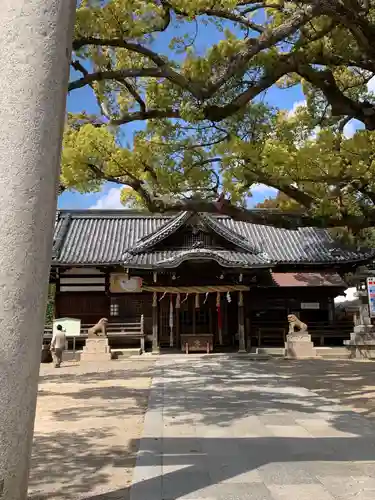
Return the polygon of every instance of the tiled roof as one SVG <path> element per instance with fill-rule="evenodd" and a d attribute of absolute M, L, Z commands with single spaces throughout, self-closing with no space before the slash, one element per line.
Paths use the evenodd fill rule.
<path fill-rule="evenodd" d="M 163 215 L 155 215 L 144 212 L 136 212 L 124 210 L 108 211 L 85 210 L 83 211 L 60 211 L 55 228 L 53 264 L 66 265 L 121 264 L 137 267 L 174 267 L 185 259 L 214 258 L 223 266 L 265 267 L 278 264 L 329 264 L 366 261 L 374 255 L 373 251 L 359 251 L 342 247 L 337 244 L 326 230 L 313 228 L 301 228 L 297 230 L 290 230 L 235 221 L 229 218 L 204 214 L 199 214 L 202 223 L 221 236 L 229 240 L 236 250 L 214 250 L 209 248 L 171 249 L 165 251 L 153 250 L 154 245 L 161 241 L 184 225 L 189 218 L 187 214 Z"/>

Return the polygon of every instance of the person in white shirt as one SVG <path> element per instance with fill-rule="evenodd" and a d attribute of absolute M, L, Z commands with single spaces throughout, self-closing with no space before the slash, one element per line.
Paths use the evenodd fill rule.
<path fill-rule="evenodd" d="M 61 365 L 63 352 L 66 347 L 66 336 L 61 325 L 57 325 L 57 331 L 54 333 L 51 344 L 51 350 L 53 354 L 56 369 L 57 367 L 58 369 Z"/>

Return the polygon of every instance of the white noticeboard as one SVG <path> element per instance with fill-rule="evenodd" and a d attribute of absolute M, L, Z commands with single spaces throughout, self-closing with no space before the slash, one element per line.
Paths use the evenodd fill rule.
<path fill-rule="evenodd" d="M 316 310 L 320 309 L 320 303 L 318 302 L 302 302 L 301 305 L 301 309 L 305 309 Z"/>
<path fill-rule="evenodd" d="M 368 298 L 369 308 L 370 318 L 375 318 L 375 277 L 371 277 L 367 278 L 367 284 Z"/>
<path fill-rule="evenodd" d="M 74 318 L 58 318 L 53 321 L 53 333 L 54 335 L 57 330 L 57 325 L 61 325 L 66 335 L 66 337 L 70 337 L 79 336 L 81 332 L 81 320 Z"/>

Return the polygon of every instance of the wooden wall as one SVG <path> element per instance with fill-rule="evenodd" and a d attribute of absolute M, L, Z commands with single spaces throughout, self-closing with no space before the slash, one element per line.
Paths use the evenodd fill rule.
<path fill-rule="evenodd" d="M 143 313 L 146 334 L 152 335 L 152 292 L 111 294 L 109 290 L 109 269 L 77 268 L 64 271 L 60 270 L 56 288 L 56 317 L 75 317 L 81 319 L 83 324 L 94 324 L 102 317 L 107 317 L 109 321 L 118 323 L 138 322 Z M 335 287 L 274 287 L 250 285 L 251 289 L 243 294 L 246 332 L 247 337 L 254 331 L 254 327 L 271 323 L 283 329 L 287 328 L 287 314 L 294 312 L 306 323 L 332 321 L 333 300 L 342 290 Z M 218 344 L 218 326 L 216 306 L 216 293 L 209 294 L 207 301 L 203 305 L 204 297 L 200 294 L 200 307 L 196 310 L 194 302 L 196 295 L 192 293 L 186 302 L 182 302 L 185 296 L 181 296 L 181 310 L 175 310 L 175 297 L 173 298 L 174 310 L 174 326 L 179 314 L 180 333 L 188 333 L 192 328 L 195 321 L 195 331 L 203 333 L 207 331 L 213 332 Z M 233 284 L 237 274 L 232 273 L 232 282 L 228 274 L 221 280 L 220 269 L 216 266 L 202 268 L 202 272 L 198 273 L 195 266 L 185 266 L 183 270 L 176 270 L 176 279 L 172 280 L 172 273 L 167 274 L 157 273 L 157 283 L 153 283 L 153 272 L 137 272 L 136 275 L 145 277 L 145 282 L 153 286 L 165 284 L 171 286 L 205 285 L 218 283 L 222 285 Z M 238 293 L 232 293 L 230 302 L 226 300 L 226 295 L 221 293 L 221 307 L 224 345 L 233 345 L 238 329 Z M 158 293 L 158 318 L 159 338 L 162 345 L 169 345 L 169 310 L 170 298 L 168 293 L 162 301 Z M 319 303 L 319 309 L 301 309 L 301 302 L 310 303 Z M 281 333 L 279 343 L 283 342 Z"/>

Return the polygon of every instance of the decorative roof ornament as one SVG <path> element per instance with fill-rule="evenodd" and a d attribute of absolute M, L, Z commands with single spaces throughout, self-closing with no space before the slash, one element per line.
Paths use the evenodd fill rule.
<path fill-rule="evenodd" d="M 257 248 L 246 241 L 243 237 L 227 227 L 226 227 L 219 221 L 214 218 L 208 214 L 204 213 L 200 213 L 199 215 L 209 228 L 224 238 L 240 248 L 248 252 L 253 253 L 257 255 L 263 251 Z"/>
<path fill-rule="evenodd" d="M 154 232 L 138 240 L 136 244 L 132 248 L 128 249 L 128 252 L 134 254 L 143 252 L 150 249 L 163 240 L 172 234 L 185 224 L 191 215 L 189 212 L 182 212 L 174 218 L 170 220 L 160 228 Z"/>

